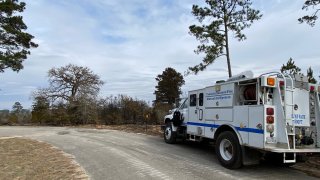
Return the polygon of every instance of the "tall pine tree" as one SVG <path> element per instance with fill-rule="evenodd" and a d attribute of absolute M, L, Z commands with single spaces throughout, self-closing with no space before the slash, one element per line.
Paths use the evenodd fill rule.
<path fill-rule="evenodd" d="M 26 4 L 17 0 L 0 0 L 0 72 L 4 72 L 5 69 L 10 68 L 14 71 L 20 71 L 23 67 L 22 63 L 27 57 L 30 53 L 29 49 L 34 48 L 38 46 L 37 44 L 31 41 L 34 37 L 30 34 L 25 32 L 27 28 L 26 24 L 23 22 L 23 18 L 18 14 L 24 11 Z"/>
<path fill-rule="evenodd" d="M 192 25 L 189 27 L 191 35 L 195 36 L 200 42 L 200 44 L 195 51 L 196 54 L 204 53 L 205 55 L 201 63 L 193 67 L 189 67 L 189 71 L 193 71 L 196 75 L 199 71 L 203 71 L 206 67 L 214 62 L 218 57 L 226 56 L 228 68 L 228 73 L 230 78 L 232 75 L 231 69 L 230 54 L 230 31 L 237 40 L 241 41 L 247 39 L 243 31 L 244 29 L 249 28 L 254 21 L 259 20 L 262 16 L 259 11 L 251 8 L 252 3 L 251 0 L 205 0 L 206 6 L 202 7 L 193 4 L 192 13 L 197 19 L 201 25 Z"/>

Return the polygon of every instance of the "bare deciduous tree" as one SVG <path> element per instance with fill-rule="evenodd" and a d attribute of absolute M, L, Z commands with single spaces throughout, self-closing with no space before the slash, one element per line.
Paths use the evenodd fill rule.
<path fill-rule="evenodd" d="M 100 89 L 104 82 L 100 80 L 100 77 L 92 72 L 88 67 L 84 67 L 78 66 L 71 64 L 63 67 L 50 69 L 48 73 L 49 80 L 49 84 L 50 84 L 49 88 L 41 89 L 38 92 L 38 93 L 50 98 L 54 101 L 58 99 L 60 100 L 64 100 L 68 102 L 72 102 L 78 99 L 76 98 L 89 97 L 95 97 L 98 93 Z"/>

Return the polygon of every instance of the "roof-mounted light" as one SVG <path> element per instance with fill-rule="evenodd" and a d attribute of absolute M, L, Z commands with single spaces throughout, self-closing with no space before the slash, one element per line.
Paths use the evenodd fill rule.
<path fill-rule="evenodd" d="M 277 79 L 275 77 L 267 76 L 262 76 L 261 79 L 261 86 L 264 87 L 272 87 L 272 88 L 277 86 Z"/>
<path fill-rule="evenodd" d="M 270 86 L 275 86 L 275 78 L 268 77 L 267 80 L 267 85 Z"/>

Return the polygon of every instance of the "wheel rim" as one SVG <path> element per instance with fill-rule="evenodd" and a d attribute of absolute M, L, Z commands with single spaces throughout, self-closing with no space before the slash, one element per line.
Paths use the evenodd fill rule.
<path fill-rule="evenodd" d="M 171 127 L 166 127 L 165 132 L 165 137 L 166 139 L 170 139 L 171 137 Z"/>
<path fill-rule="evenodd" d="M 232 159 L 234 153 L 234 149 L 231 142 L 227 139 L 223 139 L 220 144 L 219 150 L 220 152 L 221 157 L 225 160 L 228 161 Z"/>

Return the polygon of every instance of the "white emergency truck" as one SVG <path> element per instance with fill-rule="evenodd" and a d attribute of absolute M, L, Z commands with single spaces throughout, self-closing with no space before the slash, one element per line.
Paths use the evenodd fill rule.
<path fill-rule="evenodd" d="M 253 164 L 258 163 L 262 156 L 271 152 L 281 156 L 281 161 L 288 164 L 296 162 L 296 153 L 309 153 L 320 152 L 320 122 L 319 101 L 320 85 L 309 84 L 307 77 L 300 75 L 293 76 L 276 72 L 271 72 L 255 77 L 249 73 L 244 73 L 224 81 L 217 82 L 215 85 L 196 90 L 189 91 L 188 97 L 172 114 L 168 115 L 164 118 L 165 125 L 164 130 L 164 140 L 168 143 L 175 143 L 178 138 L 193 141 L 212 140 L 215 144 L 215 150 L 219 161 L 224 167 L 232 169 L 239 168 L 243 165 Z"/>

